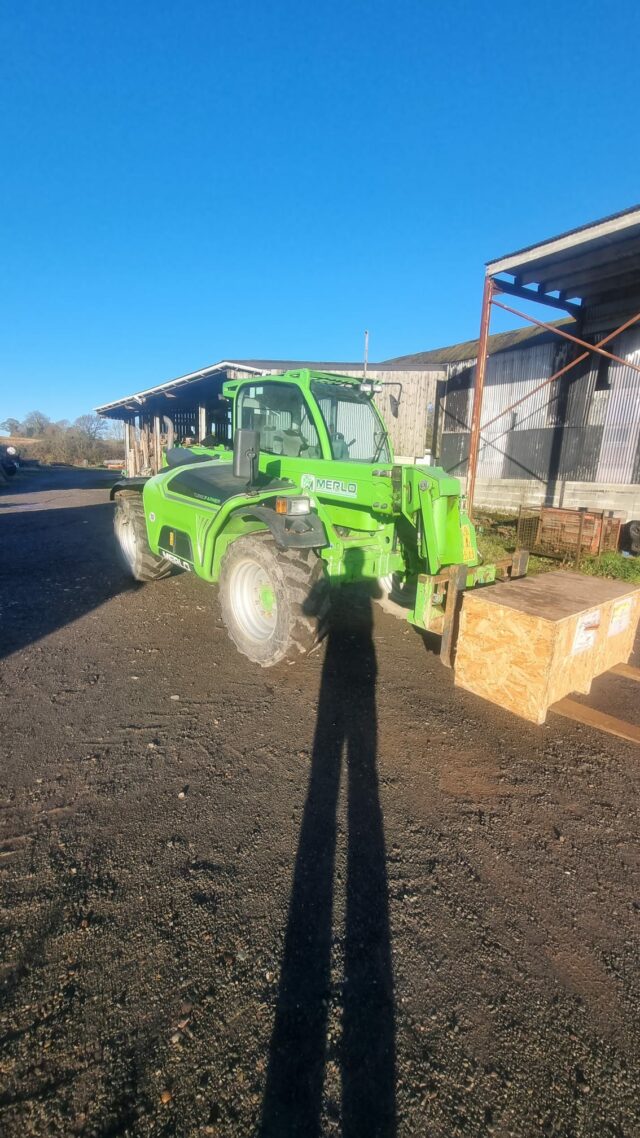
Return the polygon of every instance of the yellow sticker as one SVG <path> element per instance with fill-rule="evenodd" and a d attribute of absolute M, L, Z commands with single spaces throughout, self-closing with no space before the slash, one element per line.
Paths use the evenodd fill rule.
<path fill-rule="evenodd" d="M 632 597 L 628 597 L 614 602 L 611 613 L 608 634 L 609 638 L 624 631 L 629 627 L 631 617 Z"/>
<path fill-rule="evenodd" d="M 471 562 L 475 560 L 475 554 L 471 537 L 469 525 L 463 524 L 461 527 L 463 550 L 463 560 Z"/>

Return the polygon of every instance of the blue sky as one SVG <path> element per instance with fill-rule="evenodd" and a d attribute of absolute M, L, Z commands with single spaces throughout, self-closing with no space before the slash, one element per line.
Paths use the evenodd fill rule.
<path fill-rule="evenodd" d="M 531 0 L 527 3 L 445 0 L 271 0 L 153 0 L 3 0 L 1 21 L 1 138 L 0 419 L 39 407 L 54 418 L 74 417 L 94 405 L 226 357 L 359 359 L 364 329 L 369 327 L 374 361 L 477 335 L 483 263 L 488 259 L 635 203 L 640 197 L 637 48 L 640 19 L 634 0 L 605 5 L 598 0 Z"/>

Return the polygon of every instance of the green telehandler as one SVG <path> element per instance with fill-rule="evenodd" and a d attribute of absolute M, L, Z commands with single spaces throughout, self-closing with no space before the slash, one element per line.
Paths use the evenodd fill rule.
<path fill-rule="evenodd" d="M 394 462 L 389 435 L 373 399 L 377 386 L 359 379 L 303 369 L 276 375 L 226 381 L 222 396 L 229 400 L 232 446 L 167 447 L 161 471 L 151 478 L 123 478 L 113 488 L 116 535 L 125 565 L 139 582 L 165 577 L 177 567 L 219 586 L 223 620 L 236 647 L 254 662 L 266 667 L 312 648 L 329 606 L 333 586 L 356 581 L 369 582 L 375 595 L 418 628 L 440 634 L 442 661 L 452 665 L 457 607 L 461 590 L 527 572 L 523 554 L 493 566 L 480 562 L 474 528 L 463 508 L 459 482 L 436 466 Z"/>

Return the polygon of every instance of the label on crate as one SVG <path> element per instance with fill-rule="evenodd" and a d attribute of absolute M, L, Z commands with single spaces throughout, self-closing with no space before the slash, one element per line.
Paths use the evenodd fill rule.
<path fill-rule="evenodd" d="M 575 633 L 572 650 L 572 655 L 591 649 L 595 644 L 597 633 L 601 620 L 601 613 L 599 609 L 595 609 L 579 617 Z"/>
<path fill-rule="evenodd" d="M 617 601 L 613 603 L 608 632 L 609 637 L 616 635 L 626 630 L 629 626 L 631 618 L 632 598 L 628 597 Z"/>

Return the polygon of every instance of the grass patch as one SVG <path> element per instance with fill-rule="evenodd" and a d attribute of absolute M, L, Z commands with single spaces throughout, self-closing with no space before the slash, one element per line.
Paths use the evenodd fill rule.
<path fill-rule="evenodd" d="M 500 534 L 480 523 L 476 528 L 477 543 L 484 562 L 489 563 L 504 559 L 514 553 L 516 546 L 516 531 L 514 523 L 512 535 Z M 527 573 L 531 575 L 552 571 L 564 567 L 555 559 L 531 555 L 529 560 Z"/>
<path fill-rule="evenodd" d="M 490 563 L 503 559 L 513 553 L 516 547 L 516 524 L 514 518 L 492 517 L 480 517 L 476 526 L 478 548 L 485 562 Z M 605 552 L 599 556 L 593 555 L 586 555 L 581 559 L 579 571 L 588 575 L 626 581 L 633 583 L 640 583 L 640 557 L 626 557 L 616 552 Z M 574 557 L 568 557 L 566 561 L 553 558 L 531 555 L 529 561 L 528 574 L 532 575 L 562 569 L 575 571 Z"/>
<path fill-rule="evenodd" d="M 587 556 L 582 559 L 580 565 L 580 572 L 590 575 L 631 582 L 640 584 L 640 557 L 624 557 L 621 553 L 613 552 L 606 552 L 598 556 Z"/>

